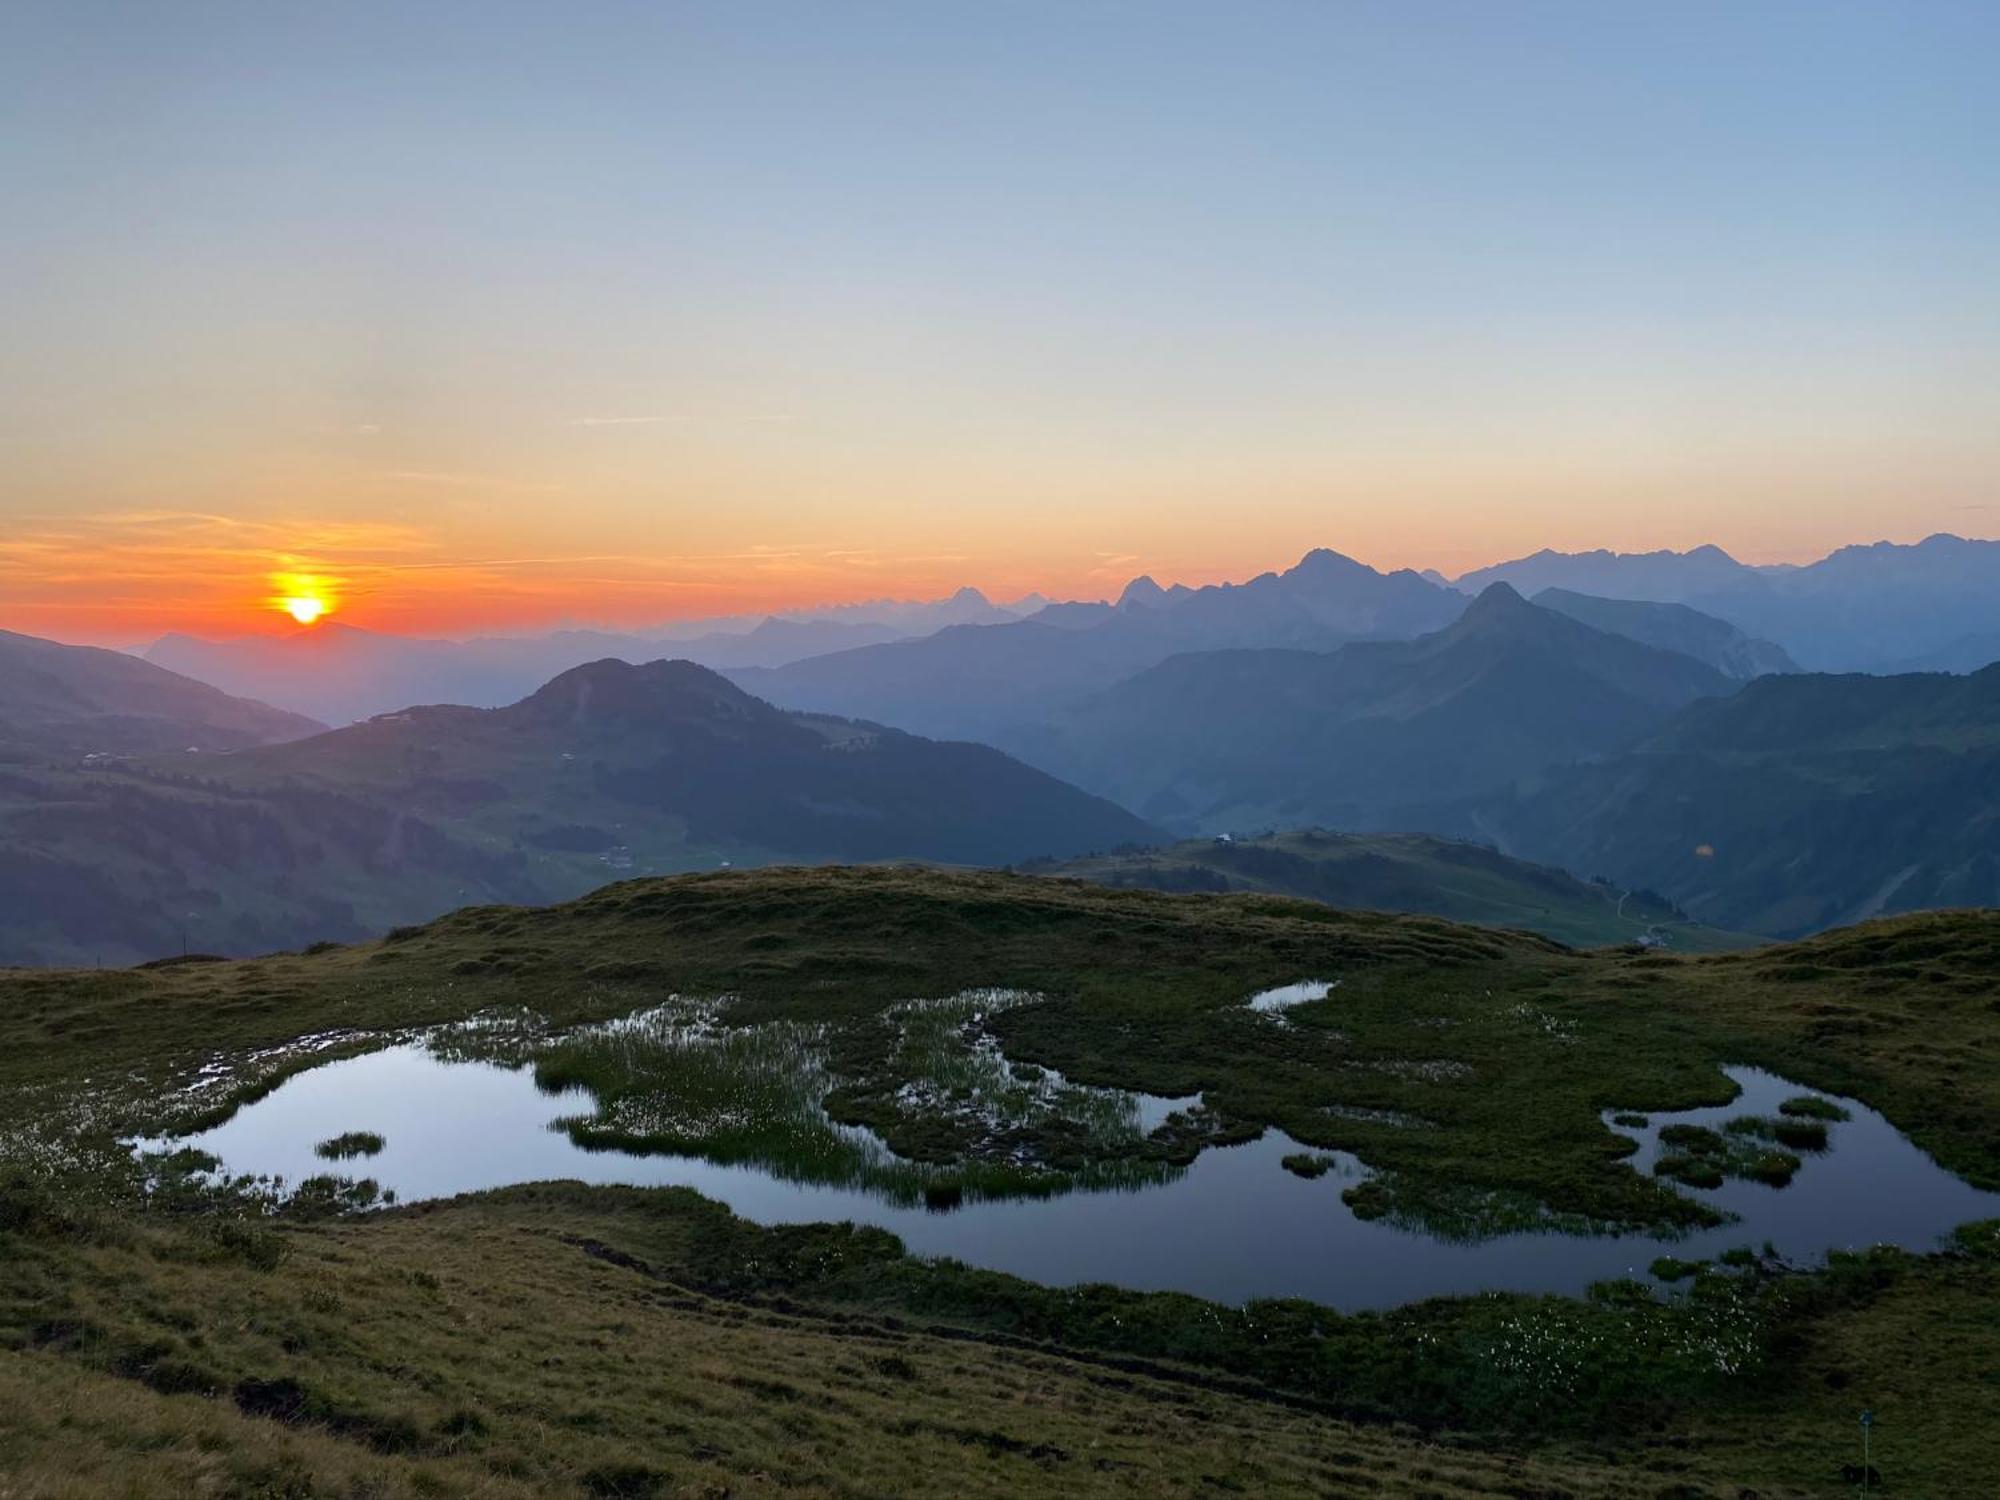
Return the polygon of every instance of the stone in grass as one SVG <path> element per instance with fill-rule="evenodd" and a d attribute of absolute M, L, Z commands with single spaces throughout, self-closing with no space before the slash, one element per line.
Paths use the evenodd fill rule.
<path fill-rule="evenodd" d="M 1304 1179 L 1316 1179 L 1322 1177 L 1337 1164 L 1337 1158 L 1319 1153 L 1302 1152 L 1289 1154 L 1281 1158 L 1281 1165 L 1286 1170 Z"/>
<path fill-rule="evenodd" d="M 386 1139 L 378 1133 L 366 1131 L 350 1131 L 318 1143 L 314 1149 L 317 1156 L 329 1160 L 342 1160 L 379 1154 L 386 1146 Z"/>

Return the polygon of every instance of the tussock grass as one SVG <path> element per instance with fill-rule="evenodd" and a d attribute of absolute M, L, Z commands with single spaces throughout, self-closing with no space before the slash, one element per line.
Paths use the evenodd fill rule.
<path fill-rule="evenodd" d="M 314 1147 L 315 1155 L 328 1160 L 342 1160 L 379 1154 L 386 1146 L 386 1139 L 378 1133 L 366 1131 L 350 1131 L 320 1142 Z"/>

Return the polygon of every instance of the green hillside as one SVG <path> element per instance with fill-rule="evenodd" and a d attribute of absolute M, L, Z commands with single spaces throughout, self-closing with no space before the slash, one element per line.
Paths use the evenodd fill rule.
<path fill-rule="evenodd" d="M 296 742 L 229 753 L 139 757 L 87 764 L 47 756 L 0 772 L 0 962 L 125 962 L 184 951 L 243 953 L 362 937 L 471 903 L 563 899 L 625 875 L 795 862 L 913 859 L 988 865 L 1152 837 L 1140 819 L 986 747 L 926 740 L 874 725 L 780 712 L 690 662 L 603 662 L 572 670 L 508 709 L 423 706 Z"/>
<path fill-rule="evenodd" d="M 1420 834 L 1346 834 L 1308 828 L 1251 837 L 1189 840 L 1158 849 L 1133 849 L 1023 865 L 1031 873 L 1076 878 L 1103 885 L 1177 892 L 1250 892 L 1295 897 L 1341 907 L 1426 914 L 1460 922 L 1525 929 L 1580 948 L 1638 942 L 1680 952 L 1711 952 L 1753 946 L 1759 939 L 1700 926 L 1658 895 L 1579 879 L 1564 870 L 1510 858 L 1483 845 Z"/>
<path fill-rule="evenodd" d="M 114 972 L 0 972 L 0 1397 L 0 1461 L 24 1493 L 503 1495 L 1186 1493 L 1546 1494 L 1705 1497 L 1837 1495 L 1859 1404 L 1882 1419 L 1877 1459 L 1899 1494 L 1976 1493 L 1990 1472 L 2000 1241 L 1975 1228 L 1940 1256 L 1877 1250 L 1802 1269 L 1750 1253 L 1669 1295 L 1621 1282 L 1582 1298 L 1487 1295 L 1352 1315 L 1290 1301 L 1222 1307 L 1174 1294 L 1052 1289 L 951 1263 L 907 1260 L 892 1236 L 830 1225 L 757 1229 L 682 1191 L 527 1187 L 355 1216 L 327 1185 L 204 1184 L 185 1157 L 135 1162 L 123 1139 L 227 1116 L 304 1067 L 461 1021 L 439 1044 L 587 1087 L 602 1125 L 669 1113 L 691 1084 L 736 1102 L 676 1138 L 675 1150 L 809 1164 L 783 1090 L 735 1091 L 763 1036 L 809 1037 L 834 1119 L 868 1124 L 933 1181 L 1044 1180 L 1194 1152 L 1272 1126 L 1372 1165 L 1368 1211 L 1478 1234 L 1513 1212 L 1545 1225 L 1685 1219 L 1695 1201 L 1629 1169 L 1601 1109 L 1665 1110 L 1728 1098 L 1718 1062 L 1752 1063 L 1879 1108 L 1952 1171 L 2000 1188 L 2000 1058 L 1991 1024 L 2000 922 L 1991 912 L 1903 918 L 1749 954 L 1575 953 L 1531 936 L 1258 896 L 1182 897 L 1011 875 L 829 868 L 628 881 L 559 908 L 474 908 L 361 948 Z M 1009 1120 L 928 1087 L 951 1061 L 954 1029 L 911 1051 L 907 1002 L 981 986 L 1015 987 L 1030 998 L 988 1018 L 1007 1055 L 1088 1086 L 1202 1095 L 1202 1106 L 1141 1139 L 1058 1115 Z M 586 1029 L 675 995 L 720 995 L 708 1073 Z M 1306 974 L 1341 977 L 1339 994 L 1272 1021 L 1244 1007 L 1247 992 Z"/>
<path fill-rule="evenodd" d="M 1731 699 L 1694 704 L 1650 742 L 1625 754 L 1551 774 L 1515 794 L 1481 801 L 1470 819 L 1511 852 L 1658 889 L 1703 923 L 1779 935 L 1796 935 L 1895 911 L 2000 904 L 2000 667 L 1966 677 L 1932 674 L 1892 677 L 1802 675 L 1762 678 Z"/>
<path fill-rule="evenodd" d="M 1317 824 L 1351 830 L 1429 828 L 1415 814 L 1437 803 L 1505 788 L 1544 770 L 1631 746 L 1658 732 L 1678 710 L 1703 697 L 1729 695 L 1737 683 L 1703 662 L 1592 628 L 1495 585 L 1444 630 L 1413 640 L 1355 642 L 1327 652 L 1285 650 L 1213 651 L 1176 656 L 1056 715 L 1046 729 L 1001 742 L 1036 764 L 1171 827 L 1208 833 Z"/>

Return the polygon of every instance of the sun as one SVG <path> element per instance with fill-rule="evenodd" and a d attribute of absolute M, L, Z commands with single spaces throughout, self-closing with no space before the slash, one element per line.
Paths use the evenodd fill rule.
<path fill-rule="evenodd" d="M 300 626 L 314 626 L 335 610 L 341 593 L 341 580 L 328 575 L 293 572 L 281 572 L 268 575 L 272 592 L 267 599 L 268 606 L 287 615 Z"/>

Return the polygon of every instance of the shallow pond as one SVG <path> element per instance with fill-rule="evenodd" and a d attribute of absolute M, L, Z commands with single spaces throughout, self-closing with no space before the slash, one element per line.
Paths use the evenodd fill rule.
<path fill-rule="evenodd" d="M 1302 1297 L 1344 1309 L 1379 1308 L 1432 1296 L 1492 1290 L 1574 1293 L 1603 1278 L 1645 1274 L 1654 1256 L 1698 1258 L 1769 1240 L 1795 1260 L 1880 1242 L 1925 1250 L 1961 1221 L 2000 1215 L 2000 1195 L 1977 1192 L 1939 1168 L 1875 1112 L 1843 1099 L 1852 1118 L 1831 1127 L 1832 1150 L 1808 1157 L 1788 1188 L 1734 1181 L 1700 1196 L 1740 1216 L 1741 1221 L 1676 1240 L 1518 1233 L 1465 1245 L 1353 1216 L 1340 1192 L 1367 1173 L 1353 1158 L 1337 1152 L 1328 1175 L 1307 1181 L 1281 1168 L 1280 1158 L 1301 1148 L 1277 1131 L 1247 1145 L 1213 1148 L 1164 1182 L 1135 1190 L 1078 1192 L 1050 1198 L 973 1202 L 946 1212 L 895 1206 L 866 1191 L 789 1182 L 762 1168 L 718 1165 L 697 1157 L 582 1150 L 556 1122 L 593 1110 L 589 1093 L 540 1091 L 530 1069 L 440 1059 L 417 1044 L 319 1066 L 294 1078 L 218 1127 L 183 1142 L 216 1155 L 231 1173 L 282 1176 L 289 1184 L 328 1171 L 373 1179 L 405 1201 L 541 1180 L 690 1187 L 761 1223 L 852 1220 L 889 1229 L 915 1254 L 950 1257 L 1054 1285 L 1104 1281 L 1142 1289 L 1173 1289 L 1228 1303 L 1273 1296 Z M 1651 1117 L 1636 1164 L 1648 1167 L 1660 1126 L 1770 1111 L 1802 1090 L 1756 1069 L 1729 1068 L 1744 1095 L 1727 1107 Z M 336 1164 L 315 1157 L 316 1143 L 359 1129 L 386 1137 L 381 1153 Z M 1140 1098 L 1142 1119 L 1163 1120 L 1168 1102 Z"/>

